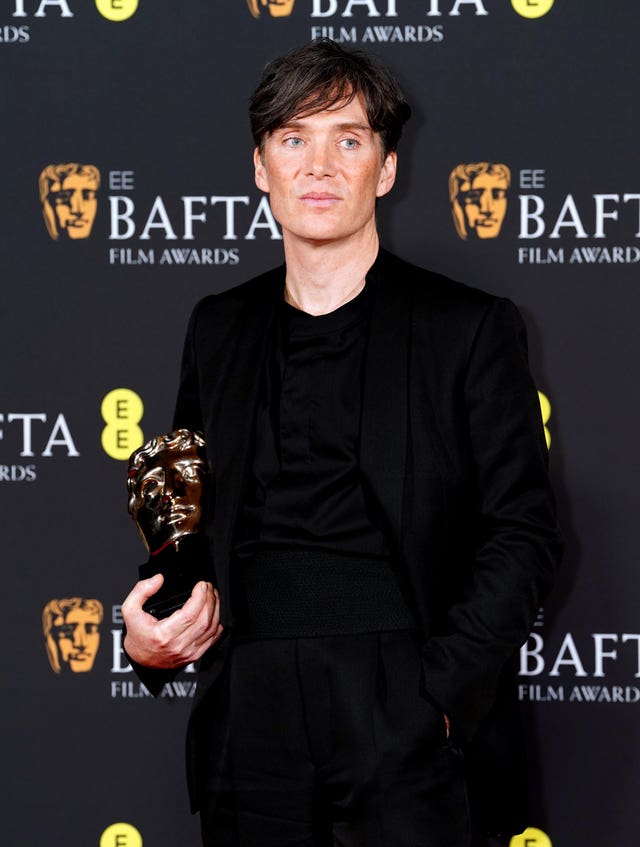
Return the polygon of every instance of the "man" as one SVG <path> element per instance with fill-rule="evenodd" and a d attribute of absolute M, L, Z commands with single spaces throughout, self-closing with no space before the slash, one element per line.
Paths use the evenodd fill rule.
<path fill-rule="evenodd" d="M 464 240 L 470 236 L 481 240 L 495 238 L 499 235 L 506 214 L 507 202 L 507 191 L 510 184 L 511 176 L 509 168 L 505 164 L 480 162 L 482 163 L 460 164 L 451 172 L 449 180 L 449 190 L 454 222 L 459 236 Z"/>
<path fill-rule="evenodd" d="M 43 611 L 43 629 L 48 657 L 52 670 L 58 674 L 65 670 L 69 670 L 74 673 L 84 673 L 90 671 L 93 667 L 100 643 L 100 626 L 103 616 L 103 606 L 98 600 L 75 597 L 49 601 Z"/>
<path fill-rule="evenodd" d="M 505 668 L 528 632 L 554 571 L 558 546 L 537 395 L 526 368 L 522 322 L 511 304 L 408 265 L 380 249 L 375 221 L 376 202 L 394 186 L 397 146 L 409 109 L 393 77 L 367 57 L 320 39 L 269 64 L 251 102 L 256 184 L 267 193 L 283 234 L 286 265 L 197 305 L 189 325 L 174 425 L 203 430 L 214 478 L 207 532 L 213 553 L 216 585 L 199 584 L 181 612 L 160 623 L 141 613 L 141 605 L 160 585 L 160 576 L 137 584 L 123 605 L 127 651 L 145 682 L 157 690 L 170 672 L 200 658 L 199 683 L 188 735 L 191 797 L 201 811 L 204 845 L 258 847 L 346 844 L 377 847 L 466 847 L 471 840 L 464 770 L 479 770 L 492 805 L 470 797 L 477 824 L 511 833 L 525 827 L 514 799 L 496 784 L 496 767 L 508 788 L 518 771 L 511 696 Z M 485 739 L 505 738 L 489 765 L 482 754 Z"/>
<path fill-rule="evenodd" d="M 94 165 L 70 163 L 47 166 L 41 173 L 39 180 L 40 197 L 46 226 L 51 238 L 57 241 L 62 234 L 71 240 L 89 238 L 97 211 L 97 194 L 100 184 L 100 172 Z"/>

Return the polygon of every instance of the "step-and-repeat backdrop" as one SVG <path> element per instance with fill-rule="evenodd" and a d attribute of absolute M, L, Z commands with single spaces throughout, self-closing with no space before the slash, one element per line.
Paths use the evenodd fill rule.
<path fill-rule="evenodd" d="M 169 429 L 185 323 L 197 298 L 235 285 L 282 260 L 281 236 L 268 204 L 253 183 L 247 101 L 267 59 L 321 35 L 371 51 L 394 69 L 415 109 L 401 148 L 399 182 L 378 211 L 383 244 L 409 260 L 515 300 L 525 318 L 567 548 L 559 583 L 520 654 L 519 694 L 528 728 L 535 810 L 526 835 L 513 840 L 513 847 L 609 847 L 635 844 L 640 713 L 640 663 L 638 398 L 640 223 L 638 4 L 633 0 L 308 0 L 0 0 L 0 61 L 2 68 L 2 390 L 0 396 L 0 495 L 2 499 L 3 753 L 5 768 L 0 839 L 7 847 L 187 847 L 198 844 L 198 824 L 188 813 L 183 773 L 183 735 L 195 678 L 187 671 L 154 701 L 134 676 L 121 651 L 121 604 L 146 554 L 126 511 L 125 459 L 145 439 Z"/>

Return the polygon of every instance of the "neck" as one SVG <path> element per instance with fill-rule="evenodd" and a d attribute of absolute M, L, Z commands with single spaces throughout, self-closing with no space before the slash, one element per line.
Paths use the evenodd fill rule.
<path fill-rule="evenodd" d="M 325 244 L 294 242 L 284 243 L 287 269 L 285 299 L 295 307 L 311 315 L 328 314 L 355 297 L 364 287 L 366 275 L 376 258 L 379 246 L 377 233 L 374 229 L 355 243 L 352 239 Z"/>

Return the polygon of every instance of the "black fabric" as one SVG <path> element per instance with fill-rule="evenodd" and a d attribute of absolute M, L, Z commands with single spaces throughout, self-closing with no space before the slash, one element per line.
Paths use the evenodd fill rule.
<path fill-rule="evenodd" d="M 204 847 L 332 847 L 336 843 L 349 847 L 469 847 L 470 831 L 462 752 L 447 739 L 444 717 L 423 695 L 419 649 L 413 632 L 401 631 L 325 638 L 248 640 L 232 644 L 228 680 L 228 709 L 232 717 L 223 759 L 219 793 L 208 797 L 201 812 Z"/>
<path fill-rule="evenodd" d="M 246 612 L 234 631 L 262 638 L 282 638 L 348 634 L 410 628 L 416 626 L 403 598 L 391 563 L 375 559 L 369 560 L 317 551 L 296 550 L 292 551 L 267 550 L 239 563 Z"/>
<path fill-rule="evenodd" d="M 528 821 L 526 802 L 513 771 L 524 766 L 517 738 L 517 704 L 502 692 L 513 689 L 513 679 L 502 689 L 503 668 L 526 638 L 553 579 L 561 548 L 546 465 L 547 453 L 536 390 L 527 368 L 525 327 L 513 304 L 411 265 L 381 250 L 366 280 L 375 282 L 365 366 L 359 455 L 362 480 L 399 563 L 422 639 L 422 663 L 427 694 L 450 716 L 457 738 L 476 759 L 474 792 L 482 796 L 483 827 L 506 833 L 522 832 Z M 261 374 L 282 297 L 287 268 L 280 267 L 226 292 L 203 299 L 194 310 L 187 333 L 174 425 L 203 430 L 214 478 L 207 530 L 213 552 L 223 627 L 234 625 L 232 554 L 234 533 L 252 459 Z M 222 747 L 211 742 L 211 704 L 217 701 L 225 664 L 225 643 L 215 646 L 202 658 L 188 736 L 189 789 L 193 808 L 198 809 L 215 774 L 213 764 Z M 155 672 L 138 673 L 158 687 Z M 502 755 L 513 748 L 519 750 L 515 756 Z"/>
<path fill-rule="evenodd" d="M 364 493 L 359 469 L 359 440 L 363 371 L 372 294 L 369 284 L 354 299 L 328 314 L 313 316 L 282 302 L 278 314 L 278 323 L 265 369 L 256 418 L 253 466 L 242 511 L 235 549 L 240 558 L 261 550 L 301 548 L 351 554 L 363 557 L 390 557 L 389 547 L 383 531 L 375 522 L 372 508 Z"/>

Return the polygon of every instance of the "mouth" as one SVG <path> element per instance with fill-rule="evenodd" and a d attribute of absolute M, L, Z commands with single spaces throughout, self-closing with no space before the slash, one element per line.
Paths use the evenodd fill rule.
<path fill-rule="evenodd" d="M 195 510 L 195 506 L 183 506 L 181 507 L 174 507 L 164 518 L 164 522 L 170 525 L 179 523 L 190 516 Z"/>
<path fill-rule="evenodd" d="M 300 197 L 300 199 L 304 204 L 312 206 L 321 207 L 331 206 L 341 201 L 340 197 L 334 194 L 327 192 L 308 192 Z"/>

